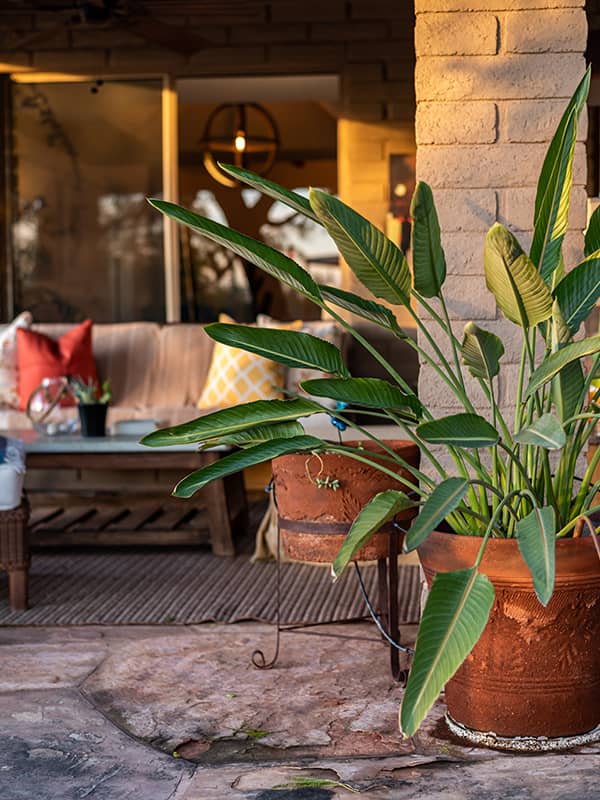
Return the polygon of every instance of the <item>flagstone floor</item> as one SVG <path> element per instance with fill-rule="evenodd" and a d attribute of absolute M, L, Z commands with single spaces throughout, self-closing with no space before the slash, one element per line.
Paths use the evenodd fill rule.
<path fill-rule="evenodd" d="M 268 657 L 273 647 L 273 629 L 257 623 L 235 625 L 0 628 L 0 797 L 4 800 L 130 800 L 343 800 L 359 796 L 380 799 L 491 800 L 586 800 L 598 797 L 600 747 L 589 747 L 563 754 L 525 756 L 463 746 L 445 731 L 442 701 L 435 707 L 419 734 L 406 741 L 398 734 L 397 719 L 402 690 L 389 676 L 387 650 L 374 637 L 374 627 L 364 624 L 326 626 L 321 632 L 367 637 L 368 641 L 298 633 L 282 635 L 280 659 L 274 669 L 262 672 L 251 665 L 251 651 L 260 646 Z M 404 629 L 403 636 L 408 641 L 415 629 Z"/>

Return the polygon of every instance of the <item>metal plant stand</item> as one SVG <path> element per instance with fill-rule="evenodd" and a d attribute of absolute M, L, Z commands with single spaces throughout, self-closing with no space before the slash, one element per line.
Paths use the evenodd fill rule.
<path fill-rule="evenodd" d="M 408 675 L 408 658 L 414 651 L 400 643 L 398 603 L 398 551 L 399 537 L 406 531 L 394 521 L 393 526 L 396 530 L 390 532 L 388 556 L 377 561 L 378 588 L 378 599 L 379 613 L 375 608 L 366 590 L 358 564 L 354 562 L 355 572 L 360 590 L 370 615 L 381 634 L 380 638 L 321 632 L 306 630 L 327 623 L 309 622 L 291 625 L 281 625 L 281 536 L 279 523 L 277 527 L 276 581 L 276 619 L 275 648 L 272 658 L 268 661 L 262 649 L 254 650 L 251 657 L 253 665 L 259 669 L 270 669 L 274 667 L 279 657 L 282 633 L 302 632 L 308 634 L 344 639 L 368 641 L 385 641 L 389 647 L 391 676 L 396 680 L 405 685 Z M 400 652 L 405 655 L 404 664 L 400 664 Z"/>

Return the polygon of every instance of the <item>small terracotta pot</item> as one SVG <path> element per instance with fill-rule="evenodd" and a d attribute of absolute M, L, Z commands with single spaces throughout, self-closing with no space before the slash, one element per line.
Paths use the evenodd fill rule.
<path fill-rule="evenodd" d="M 383 490 L 403 490 L 403 484 L 377 469 L 343 455 L 302 453 L 280 456 L 272 461 L 275 492 L 282 540 L 287 553 L 293 560 L 329 563 L 333 562 L 357 514 L 372 497 Z M 397 531 L 390 523 L 370 539 L 357 553 L 357 560 L 374 560 L 388 556 L 390 535 L 398 535 L 398 547 L 401 543 Z M 409 441 L 391 441 L 386 443 L 409 464 L 418 467 L 420 454 L 418 447 Z M 407 469 L 381 459 L 385 466 L 414 483 Z M 369 457 L 385 451 L 374 442 L 366 441 L 361 443 Z M 315 480 L 328 478 L 339 482 L 338 489 L 320 488 Z M 397 516 L 396 521 L 408 524 L 415 514 L 415 509 L 408 509 Z M 358 442 L 344 442 L 351 446 L 357 446 Z"/>
<path fill-rule="evenodd" d="M 450 716 L 459 723 L 477 731 L 492 731 L 500 736 L 560 737 L 586 733 L 600 723 L 600 562 L 590 537 L 558 540 L 556 544 L 556 581 L 554 595 L 545 609 L 537 600 L 530 575 L 514 540 L 489 540 L 480 569 L 494 583 L 496 598 L 486 628 L 471 654 L 446 686 L 446 700 Z M 435 532 L 417 549 L 429 584 L 436 573 L 472 567 L 481 543 L 481 538 Z"/>

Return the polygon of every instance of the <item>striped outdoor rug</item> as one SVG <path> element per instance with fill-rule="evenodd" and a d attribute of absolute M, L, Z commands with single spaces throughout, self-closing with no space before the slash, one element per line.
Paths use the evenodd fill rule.
<path fill-rule="evenodd" d="M 145 548 L 142 552 L 120 549 L 34 553 L 30 573 L 30 609 L 24 612 L 11 612 L 8 605 L 8 577 L 0 572 L 0 625 L 63 625 L 190 624 L 207 622 L 276 621 L 276 564 L 272 562 L 251 563 L 247 554 L 232 559 L 219 558 L 197 548 L 152 550 Z M 329 568 L 294 563 L 281 565 L 281 621 L 287 623 L 339 621 L 363 617 L 367 612 L 354 572 L 350 570 L 334 585 L 330 579 Z M 415 566 L 402 566 L 399 571 L 399 618 L 404 624 L 418 621 L 419 608 L 419 569 Z M 376 600 L 376 567 L 369 565 L 361 571 L 371 599 Z"/>

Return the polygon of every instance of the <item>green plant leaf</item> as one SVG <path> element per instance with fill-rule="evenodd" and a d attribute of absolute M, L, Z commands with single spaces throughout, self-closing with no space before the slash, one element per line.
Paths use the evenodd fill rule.
<path fill-rule="evenodd" d="M 469 448 L 477 448 L 494 446 L 499 440 L 499 434 L 489 422 L 479 415 L 468 413 L 460 413 L 420 424 L 416 430 L 418 435 L 425 441 L 430 443 Z"/>
<path fill-rule="evenodd" d="M 486 625 L 495 595 L 493 586 L 487 577 L 473 568 L 437 574 L 434 579 L 421 621 L 417 638 L 415 654 L 400 712 L 400 727 L 406 737 L 414 734 L 444 687 L 474 647 Z"/>
<path fill-rule="evenodd" d="M 535 592 L 542 605 L 547 605 L 553 593 L 555 577 L 555 544 L 556 524 L 555 513 L 552 507 L 535 508 L 525 517 L 516 523 L 517 543 L 522 556 L 527 565 L 532 576 Z"/>
<path fill-rule="evenodd" d="M 327 379 L 313 379 L 305 381 L 301 384 L 301 388 L 309 394 L 320 397 L 325 397 L 355 405 L 360 405 L 385 409 L 409 409 L 417 415 L 422 414 L 422 406 L 416 395 L 410 395 L 405 393 L 385 380 L 374 378 L 365 378 Z"/>
<path fill-rule="evenodd" d="M 451 477 L 441 482 L 428 497 L 406 535 L 404 546 L 405 552 L 409 552 L 417 548 L 442 521 L 453 511 L 457 508 L 464 496 L 469 486 L 468 480 L 456 477 Z"/>
<path fill-rule="evenodd" d="M 593 309 L 600 295 L 600 250 L 596 250 L 564 277 L 556 287 L 554 293 L 559 305 L 564 320 L 572 335 L 576 334 L 582 322 L 586 319 Z"/>
<path fill-rule="evenodd" d="M 465 324 L 461 353 L 463 362 L 473 377 L 485 379 L 489 381 L 498 374 L 500 366 L 499 361 L 505 352 L 503 344 L 499 337 L 492 333 L 480 328 L 473 322 Z"/>
<path fill-rule="evenodd" d="M 531 258 L 545 281 L 550 284 L 553 274 L 558 264 L 562 245 L 568 222 L 569 197 L 572 179 L 572 168 L 577 132 L 577 119 L 585 104 L 589 90 L 591 72 L 589 67 L 565 110 L 547 151 L 537 188 L 534 219 L 534 233 L 531 251 Z"/>
<path fill-rule="evenodd" d="M 566 434 L 559 420 L 550 413 L 545 413 L 528 426 L 522 429 L 514 436 L 514 440 L 520 444 L 538 446 L 549 450 L 562 448 L 565 444 L 566 440 Z"/>
<path fill-rule="evenodd" d="M 306 398 L 298 398 L 291 400 L 260 400 L 222 409 L 205 415 L 186 423 L 154 431 L 140 439 L 143 445 L 154 447 L 200 443 L 250 429 L 255 426 L 291 421 L 317 413 L 323 413 L 320 406 Z"/>
<path fill-rule="evenodd" d="M 208 440 L 201 445 L 201 449 L 208 449 L 217 445 L 248 447 L 266 441 L 295 437 L 304 435 L 304 429 L 300 423 L 294 421 L 290 422 L 284 422 L 271 425 L 253 426 L 251 429 L 219 437 L 218 439 Z"/>
<path fill-rule="evenodd" d="M 362 284 L 377 297 L 392 303 L 406 306 L 410 304 L 411 278 L 408 263 L 401 250 L 373 224 L 331 194 L 311 188 L 310 197 L 311 206 L 335 242 L 347 263 Z"/>
<path fill-rule="evenodd" d="M 383 305 L 335 287 L 319 285 L 323 298 L 327 301 L 360 317 L 392 331 L 406 338 L 400 328 L 392 311 Z"/>
<path fill-rule="evenodd" d="M 413 218 L 412 237 L 413 269 L 413 280 L 415 290 L 426 298 L 438 297 L 446 276 L 446 263 L 441 241 L 439 222 L 430 186 L 423 182 L 418 182 L 412 198 L 410 212 Z"/>
<path fill-rule="evenodd" d="M 281 440 L 267 441 L 225 456 L 217 461 L 190 474 L 178 483 L 173 491 L 173 496 L 188 498 L 212 481 L 238 472 L 248 467 L 264 462 L 281 455 L 288 453 L 322 449 L 324 446 L 321 440 L 311 436 L 300 436 Z"/>
<path fill-rule="evenodd" d="M 289 190 L 249 170 L 231 165 L 218 162 L 218 166 L 226 173 L 235 179 L 248 185 L 254 188 L 260 192 L 286 205 L 298 213 L 311 219 L 316 222 L 319 222 L 318 218 L 314 213 L 311 207 L 308 199 L 297 193 Z"/>
<path fill-rule="evenodd" d="M 585 235 L 584 254 L 586 258 L 591 255 L 596 251 L 600 249 L 600 205 L 595 209 L 590 218 Z"/>
<path fill-rule="evenodd" d="M 149 203 L 163 213 L 217 243 L 226 247 L 314 302 L 320 304 L 321 298 L 318 286 L 309 273 L 288 257 L 276 250 L 266 245 L 217 222 L 204 218 L 173 203 L 157 199 L 149 199 Z"/>
<path fill-rule="evenodd" d="M 530 396 L 550 380 L 568 364 L 578 361 L 585 357 L 600 351 L 600 334 L 586 339 L 568 344 L 558 351 L 547 356 L 532 374 L 526 390 L 526 397 Z"/>
<path fill-rule="evenodd" d="M 552 296 L 548 287 L 532 262 L 524 253 L 514 235 L 499 223 L 495 223 L 487 233 L 484 254 L 484 268 L 487 287 L 493 294 L 500 309 L 508 319 L 524 328 L 529 328 L 549 318 L 552 312 Z"/>
<path fill-rule="evenodd" d="M 354 521 L 332 565 L 332 573 L 334 578 L 338 578 L 361 547 L 387 522 L 394 517 L 401 511 L 416 506 L 416 501 L 410 498 L 403 492 L 392 490 L 387 490 L 377 494 L 363 507 Z"/>
<path fill-rule="evenodd" d="M 245 326 L 226 323 L 211 323 L 205 327 L 206 334 L 220 343 L 254 353 L 266 358 L 291 367 L 315 369 L 333 374 L 347 376 L 349 374 L 338 349 L 332 344 L 309 334 L 295 331 Z"/>
<path fill-rule="evenodd" d="M 560 420 L 564 421 L 576 414 L 579 408 L 579 399 L 582 395 L 584 387 L 584 377 L 581 364 L 577 360 L 564 367 L 552 380 L 551 389 L 552 400 L 559 416 Z M 561 349 L 564 345 L 572 342 L 573 338 L 568 326 L 564 320 L 558 301 L 555 299 L 553 306 L 551 334 L 551 352 L 555 352 Z"/>

